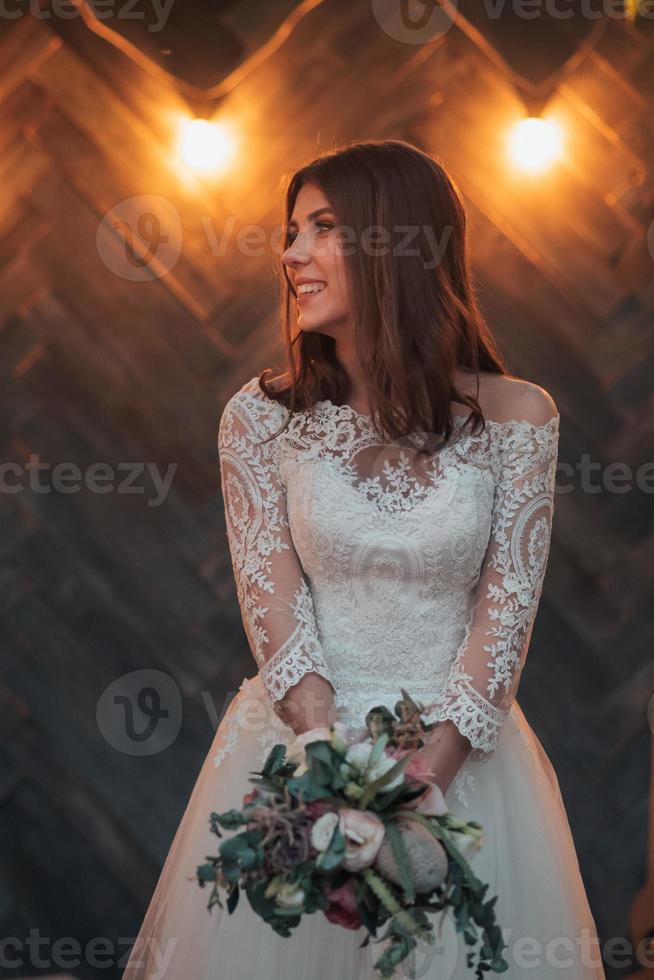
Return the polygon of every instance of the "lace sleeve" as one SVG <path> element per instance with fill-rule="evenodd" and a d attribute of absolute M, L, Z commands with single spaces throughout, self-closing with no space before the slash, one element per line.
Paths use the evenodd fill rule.
<path fill-rule="evenodd" d="M 498 467 L 489 543 L 482 565 L 471 612 L 464 637 L 450 671 L 439 716 L 451 719 L 472 744 L 471 759 L 483 761 L 493 752 L 515 696 L 526 657 L 539 602 L 548 559 L 554 504 L 554 492 L 558 447 L 559 416 L 551 396 L 539 389 L 527 414 L 529 418 L 499 425 Z"/>
<path fill-rule="evenodd" d="M 317 672 L 333 686 L 324 658 L 314 616 L 313 599 L 291 537 L 286 508 L 286 494 L 277 463 L 276 439 L 261 442 L 279 427 L 270 417 L 269 409 L 244 386 L 227 402 L 220 419 L 218 441 L 221 483 L 229 547 L 241 614 L 248 641 L 272 707 L 280 716 L 280 699 L 308 672 Z"/>

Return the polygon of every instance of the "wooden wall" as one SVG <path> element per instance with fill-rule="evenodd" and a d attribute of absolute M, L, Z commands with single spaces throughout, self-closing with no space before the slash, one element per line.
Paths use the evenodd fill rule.
<path fill-rule="evenodd" d="M 514 372 L 549 388 L 561 410 L 561 461 L 575 467 L 585 453 L 602 467 L 619 460 L 635 471 L 654 458 L 654 287 L 652 251 L 654 126 L 654 31 L 649 20 L 632 29 L 614 19 L 596 49 L 557 85 L 552 103 L 567 125 L 572 153 L 553 176 L 528 184 L 507 174 L 499 139 L 521 105 L 513 86 L 475 39 L 473 9 L 433 44 L 398 43 L 378 26 L 367 3 L 327 0 L 306 17 L 274 56 L 239 84 L 222 108 L 242 140 L 236 167 L 217 184 L 183 182 L 171 161 L 172 115 L 187 109 L 173 85 L 153 78 L 76 19 L 21 17 L 0 26 L 0 368 L 3 374 L 3 460 L 24 468 L 35 457 L 46 466 L 137 463 L 176 467 L 170 493 L 161 506 L 150 506 L 154 491 L 146 473 L 135 481 L 144 493 L 41 492 L 29 486 L 1 494 L 2 653 L 0 773 L 1 921 L 3 934 L 119 938 L 134 936 L 214 729 L 202 692 L 209 692 L 218 715 L 254 664 L 246 645 L 235 597 L 218 488 L 216 429 L 223 404 L 237 386 L 275 358 L 277 301 L 270 254 L 248 257 L 234 246 L 236 231 L 252 223 L 271 231 L 279 220 L 278 178 L 341 139 L 395 137 L 418 140 L 439 156 L 466 194 L 481 302 Z M 584 492 L 575 477 L 572 493 L 559 493 L 546 588 L 521 689 L 520 702 L 557 769 L 592 904 L 603 938 L 629 934 L 629 909 L 645 875 L 650 735 L 645 709 L 654 691 L 652 602 L 654 519 L 651 492 Z M 184 699 L 181 731 L 167 751 L 142 759 L 115 751 L 95 720 L 98 700 L 114 679 L 139 668 L 159 668 L 174 677 Z M 135 222 L 143 212 L 180 220 L 182 251 L 168 274 L 137 280 L 112 216 Z M 207 227 L 219 232 L 234 223 L 226 254 L 212 250 Z"/>

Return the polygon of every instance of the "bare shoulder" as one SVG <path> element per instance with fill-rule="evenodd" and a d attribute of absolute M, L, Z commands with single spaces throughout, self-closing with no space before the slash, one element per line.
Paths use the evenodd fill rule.
<path fill-rule="evenodd" d="M 516 420 L 524 420 L 536 425 L 543 425 L 559 414 L 557 405 L 550 393 L 544 388 L 532 382 L 509 375 L 503 375 L 480 371 L 479 380 L 479 402 L 485 417 L 490 420 L 501 422 Z M 477 390 L 475 375 L 471 373 L 458 375 L 461 379 L 460 390 L 475 394 Z"/>

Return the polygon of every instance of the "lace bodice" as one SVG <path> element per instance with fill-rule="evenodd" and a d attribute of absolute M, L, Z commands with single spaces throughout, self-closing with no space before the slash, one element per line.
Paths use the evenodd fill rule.
<path fill-rule="evenodd" d="M 262 392 L 256 375 L 229 399 L 221 417 L 218 443 L 228 539 L 243 622 L 266 694 L 274 707 L 307 671 L 315 671 L 331 682 L 339 715 L 350 724 L 361 724 L 369 707 L 382 702 L 393 705 L 402 687 L 429 707 L 429 720 L 451 719 L 471 742 L 473 759 L 485 760 L 493 752 L 515 695 L 527 653 L 546 568 L 552 524 L 559 416 L 550 412 L 504 422 L 487 420 L 484 432 L 472 434 L 464 416 L 455 416 L 454 434 L 422 463 L 416 452 L 426 438 L 430 449 L 441 442 L 438 436 L 420 432 L 394 440 L 382 440 L 370 417 L 325 399 L 293 416 L 282 434 L 263 444 L 259 442 L 282 427 L 289 411 Z"/>

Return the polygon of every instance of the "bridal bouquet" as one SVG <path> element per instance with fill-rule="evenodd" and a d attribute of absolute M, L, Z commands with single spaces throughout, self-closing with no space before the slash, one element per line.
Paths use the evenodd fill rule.
<path fill-rule="evenodd" d="M 240 832 L 221 841 L 218 854 L 196 869 L 199 885 L 213 884 L 207 909 L 222 904 L 219 893 L 224 890 L 229 914 L 235 910 L 243 888 L 254 911 L 281 936 L 289 936 L 304 914 L 321 911 L 330 921 L 348 929 L 366 928 L 365 946 L 386 926 L 378 941 L 387 945 L 374 965 L 381 978 L 392 978 L 397 966 L 421 940 L 434 943 L 433 923 L 426 913 L 450 911 L 468 947 L 480 941 L 475 977 L 481 980 L 485 971 L 503 972 L 509 967 L 501 954 L 505 945 L 493 911 L 496 898 L 484 900 L 488 887 L 476 877 L 467 861 L 483 844 L 483 828 L 475 821 L 465 822 L 449 812 L 439 787 L 425 779 L 429 774 L 417 752 L 424 744 L 423 734 L 435 726 L 422 722 L 423 711 L 404 690 L 393 715 L 385 706 L 377 706 L 366 714 L 365 729 L 347 729 L 341 722 L 301 734 L 289 747 L 279 743 L 272 748 L 261 771 L 249 780 L 255 788 L 243 798 L 243 808 L 210 815 L 211 831 L 223 839 L 220 829 Z M 467 952 L 467 966 L 472 967 L 475 954 Z"/>

